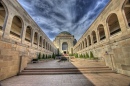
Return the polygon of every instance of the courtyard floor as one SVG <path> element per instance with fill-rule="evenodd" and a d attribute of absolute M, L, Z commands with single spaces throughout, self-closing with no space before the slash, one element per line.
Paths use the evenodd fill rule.
<path fill-rule="evenodd" d="M 15 76 L 11 78 L 1 81 L 1 85 L 4 86 L 130 86 L 130 77 L 123 75 L 115 73 L 89 73 L 87 74 L 71 74 L 53 75 L 25 75 Z M 105 63 L 102 61 L 97 62 L 89 60 L 79 59 L 80 58 L 76 59 L 72 59 L 72 61 L 70 62 L 58 62 L 58 60 L 51 60 L 45 61 L 38 63 L 28 64 L 28 67 L 26 68 L 72 68 L 77 67 L 75 68 L 86 67 L 105 67 Z"/>

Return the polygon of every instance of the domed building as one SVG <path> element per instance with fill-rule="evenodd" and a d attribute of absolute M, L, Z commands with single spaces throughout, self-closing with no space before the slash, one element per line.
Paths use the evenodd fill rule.
<path fill-rule="evenodd" d="M 56 37 L 54 41 L 53 41 L 55 46 L 57 47 L 60 54 L 72 54 L 73 52 L 73 46 L 75 45 L 75 41 L 77 39 L 75 39 L 73 34 L 72 36 L 69 32 L 65 31 L 62 31 L 64 32 L 59 33 Z"/>

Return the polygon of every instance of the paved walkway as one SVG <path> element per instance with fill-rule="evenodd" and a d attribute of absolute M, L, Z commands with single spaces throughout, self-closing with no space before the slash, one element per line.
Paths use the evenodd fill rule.
<path fill-rule="evenodd" d="M 90 74 L 78 74 L 60 75 L 27 75 L 15 76 L 11 78 L 5 80 L 1 82 L 2 86 L 129 86 L 130 82 L 130 77 L 119 74 L 113 73 L 104 73 L 94 74 L 88 73 Z M 29 68 L 61 68 L 82 67 L 101 67 L 105 66 L 104 62 L 100 61 L 100 62 L 91 61 L 89 60 L 77 59 L 73 59 L 71 63 L 69 62 L 58 62 L 58 60 L 54 60 L 46 61 L 39 63 L 33 64 L 29 64 L 28 67 Z"/>

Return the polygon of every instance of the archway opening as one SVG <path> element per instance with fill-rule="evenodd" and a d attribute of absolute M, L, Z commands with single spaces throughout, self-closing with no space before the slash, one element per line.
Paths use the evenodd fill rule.
<path fill-rule="evenodd" d="M 42 36 L 40 36 L 39 48 L 40 47 L 42 47 Z"/>
<path fill-rule="evenodd" d="M 84 40 L 82 43 L 82 49 L 84 49 Z"/>
<path fill-rule="evenodd" d="M 0 30 L 4 29 L 3 28 L 4 23 L 6 15 L 6 12 L 4 7 L 0 1 Z"/>
<path fill-rule="evenodd" d="M 38 34 L 39 33 L 35 32 L 34 37 L 34 44 L 37 45 L 38 45 Z"/>
<path fill-rule="evenodd" d="M 48 43 L 46 41 L 46 49 L 48 49 Z"/>
<path fill-rule="evenodd" d="M 121 31 L 121 30 L 117 16 L 114 12 L 113 14 L 110 15 L 108 19 L 108 23 L 110 34 L 111 35 L 113 35 Z"/>
<path fill-rule="evenodd" d="M 45 38 L 43 41 L 43 48 L 45 48 Z"/>
<path fill-rule="evenodd" d="M 84 47 L 87 47 L 87 39 L 85 37 L 85 44 L 86 46 Z"/>
<path fill-rule="evenodd" d="M 32 33 L 32 28 L 29 26 L 27 26 L 26 31 L 25 39 L 26 41 L 31 42 L 31 33 L 32 35 L 31 31 Z"/>
<path fill-rule="evenodd" d="M 88 36 L 88 41 L 89 45 L 88 43 L 89 47 L 91 44 L 91 39 L 89 34 Z"/>
<path fill-rule="evenodd" d="M 67 52 L 68 48 L 68 43 L 67 42 L 63 42 L 62 45 L 62 50 L 66 50 Z"/>
<path fill-rule="evenodd" d="M 19 38 L 20 38 L 22 29 L 22 25 L 23 25 L 21 20 L 18 16 L 14 16 L 11 27 L 10 34 Z"/>
<path fill-rule="evenodd" d="M 126 0 L 126 2 L 123 9 L 124 9 L 125 16 L 129 27 L 130 27 L 130 0 Z"/>
<path fill-rule="evenodd" d="M 105 27 L 101 24 L 102 25 L 99 25 L 97 29 L 99 34 L 100 40 L 102 40 L 106 38 L 104 28 Z"/>
<path fill-rule="evenodd" d="M 93 39 L 93 43 L 97 43 L 97 40 L 95 31 L 92 32 Z"/>

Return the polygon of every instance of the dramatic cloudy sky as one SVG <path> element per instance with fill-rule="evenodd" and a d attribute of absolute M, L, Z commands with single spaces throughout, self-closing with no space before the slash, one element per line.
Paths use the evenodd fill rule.
<path fill-rule="evenodd" d="M 67 31 L 74 35 L 77 40 L 81 37 L 91 24 L 94 20 L 108 3 L 110 1 L 108 0 L 18 0 L 19 2 L 23 7 L 30 15 L 34 20 L 42 29 L 47 35 L 51 40 L 54 40 L 55 36 L 59 33 L 63 31 Z"/>

